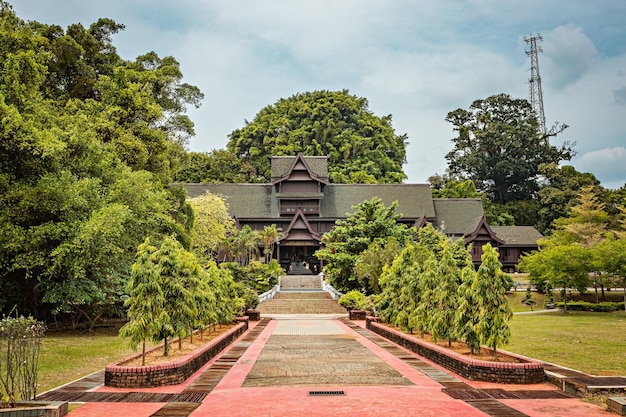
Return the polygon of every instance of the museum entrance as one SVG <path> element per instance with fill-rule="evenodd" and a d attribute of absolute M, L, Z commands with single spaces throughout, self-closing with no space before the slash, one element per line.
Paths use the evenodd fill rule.
<path fill-rule="evenodd" d="M 281 267 L 285 270 L 287 274 L 298 275 L 318 274 L 320 271 L 320 262 L 313 254 L 319 249 L 319 245 L 312 245 L 311 242 L 280 242 L 280 245 L 277 245 L 278 257 Z"/>

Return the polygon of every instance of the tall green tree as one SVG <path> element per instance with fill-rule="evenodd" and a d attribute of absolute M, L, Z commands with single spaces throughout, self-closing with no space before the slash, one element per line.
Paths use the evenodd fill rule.
<path fill-rule="evenodd" d="M 577 204 L 570 208 L 570 216 L 561 218 L 556 221 L 556 228 L 575 241 L 581 244 L 586 248 L 590 248 L 604 238 L 604 234 L 607 230 L 608 216 L 604 209 L 604 204 L 599 201 L 591 186 L 586 186 L 581 188 L 578 195 Z"/>
<path fill-rule="evenodd" d="M 210 277 L 205 275 L 196 258 L 182 247 L 180 243 L 172 237 L 166 237 L 159 247 L 152 246 L 148 238 L 138 249 L 137 261 L 134 265 L 128 287 L 129 297 L 127 301 L 129 322 L 120 329 L 120 336 L 130 337 L 131 348 L 136 348 L 138 343 L 142 342 L 142 365 L 145 358 L 145 341 L 150 338 L 156 341 L 165 340 L 165 356 L 169 350 L 168 339 L 179 336 L 179 348 L 183 337 L 193 332 L 197 325 L 206 325 L 211 318 L 217 318 L 217 315 L 212 315 L 208 308 L 216 308 L 217 300 L 210 287 Z"/>
<path fill-rule="evenodd" d="M 161 58 L 153 51 L 140 56 L 133 62 L 126 64 L 132 71 L 133 81 L 138 82 L 151 89 L 151 95 L 161 110 L 161 117 L 151 126 L 166 133 L 169 141 L 182 145 L 188 144 L 188 139 L 195 134 L 193 123 L 185 113 L 189 105 L 199 108 L 204 95 L 198 87 L 182 82 L 183 76 L 178 60 L 171 56 Z"/>
<path fill-rule="evenodd" d="M 94 88 L 99 76 L 112 74 L 114 68 L 123 63 L 112 42 L 112 36 L 125 28 L 124 24 L 119 24 L 111 19 L 102 18 L 86 28 L 81 24 L 71 24 L 65 32 L 59 25 L 48 25 L 37 22 L 29 23 L 35 33 L 47 39 L 47 45 L 46 49 L 52 57 L 49 64 L 46 80 L 43 86 L 43 92 L 45 97 L 63 101 L 71 99 L 77 99 L 81 100 L 98 98 Z"/>
<path fill-rule="evenodd" d="M 154 338 L 164 324 L 168 322 L 170 318 L 165 307 L 167 301 L 161 283 L 161 277 L 159 267 L 151 258 L 158 248 L 150 244 L 148 239 L 137 249 L 137 261 L 133 265 L 130 278 L 127 285 L 127 292 L 129 297 L 125 303 L 127 309 L 128 321 L 119 331 L 120 336 L 130 338 L 130 345 L 132 349 L 136 349 L 140 343 L 142 347 L 142 366 L 145 366 L 146 341 Z"/>
<path fill-rule="evenodd" d="M 461 281 L 460 270 L 454 257 L 453 245 L 448 239 L 445 243 L 439 259 L 433 255 L 425 265 L 425 269 L 430 270 L 433 275 L 437 277 L 436 281 L 436 285 L 432 286 L 423 298 L 431 298 L 428 302 L 429 306 L 429 329 L 434 341 L 441 340 L 447 341 L 449 346 L 458 338 L 458 332 L 455 323 L 455 316 L 459 301 L 458 298 L 458 288 Z"/>
<path fill-rule="evenodd" d="M 542 286 L 549 284 L 551 288 L 559 289 L 564 297 L 565 302 L 564 307 L 567 311 L 567 292 L 573 290 L 579 290 L 584 291 L 590 284 L 589 273 L 593 263 L 592 255 L 582 245 L 575 243 L 554 244 L 548 241 L 540 245 L 540 250 L 531 254 L 523 255 L 519 264 L 520 270 L 529 273 L 530 282 Z"/>
<path fill-rule="evenodd" d="M 554 221 L 562 217 L 566 217 L 571 206 L 575 204 L 581 187 L 588 186 L 594 186 L 596 190 L 596 195 L 601 190 L 600 181 L 596 179 L 594 175 L 590 173 L 583 173 L 579 172 L 572 166 L 566 165 L 561 167 L 554 163 L 541 165 L 540 170 L 543 180 L 538 195 L 539 208 L 537 211 L 538 219 L 535 226 L 541 233 L 549 233 L 554 227 Z"/>
<path fill-rule="evenodd" d="M 236 230 L 232 235 L 234 246 L 234 256 L 238 263 L 243 266 L 250 264 L 250 262 L 258 258 L 260 237 L 258 231 L 254 230 L 248 225 L 244 225 L 240 230 Z"/>
<path fill-rule="evenodd" d="M 391 116 L 376 117 L 369 109 L 367 100 L 349 94 L 348 90 L 338 91 L 319 91 L 300 93 L 264 108 L 256 115 L 252 122 L 247 122 L 243 128 L 235 130 L 230 134 L 227 149 L 239 158 L 253 166 L 267 182 L 270 178 L 270 156 L 295 155 L 300 151 L 305 155 L 328 156 L 330 181 L 336 183 L 401 183 L 406 177 L 401 165 L 406 161 L 406 135 L 396 135 L 391 123 Z"/>
<path fill-rule="evenodd" d="M 529 103 L 522 99 L 514 99 L 504 93 L 479 100 L 474 101 L 468 110 L 458 109 L 447 114 L 446 121 L 451 123 L 458 136 L 452 140 L 454 147 L 446 156 L 450 172 L 473 181 L 479 191 L 484 191 L 495 204 L 503 204 L 510 201 L 533 199 L 539 189 L 539 167 L 546 163 L 557 163 L 572 158 L 574 151 L 567 142 L 559 147 L 550 145 L 548 136 L 540 131 L 536 118 Z"/>
<path fill-rule="evenodd" d="M 200 266 L 194 256 L 183 248 L 180 243 L 171 237 L 166 237 L 156 252 L 152 255 L 151 259 L 159 268 L 161 284 L 166 302 L 164 308 L 170 320 L 162 322 L 158 334 L 153 338 L 157 341 L 165 340 L 165 355 L 168 351 L 167 340 L 175 337 L 179 337 L 179 348 L 182 339 L 193 325 L 198 316 L 198 307 L 195 301 L 205 299 L 204 294 L 195 295 L 196 291 L 200 293 L 202 289 L 199 284 Z"/>
<path fill-rule="evenodd" d="M 392 237 L 383 245 L 377 242 L 372 243 L 367 249 L 358 256 L 355 265 L 355 273 L 360 286 L 364 288 L 370 288 L 373 294 L 377 294 L 381 292 L 379 279 L 385 268 L 390 266 L 395 258 L 403 248 L 402 244 Z"/>
<path fill-rule="evenodd" d="M 381 318 L 386 322 L 400 327 L 406 330 L 423 329 L 425 322 L 420 320 L 413 322 L 411 320 L 414 312 L 421 299 L 421 283 L 418 278 L 421 271 L 423 262 L 428 258 L 428 252 L 422 247 L 410 242 L 394 259 L 392 263 L 388 268 L 384 268 L 379 280 L 381 292 L 375 299 L 376 308 Z"/>
<path fill-rule="evenodd" d="M 610 276 L 616 277 L 621 283 L 621 288 L 626 288 L 626 236 L 614 233 L 610 233 L 607 238 L 595 246 L 593 253 L 597 269 L 603 271 Z M 626 289 L 624 292 L 625 311 L 626 313 Z"/>
<path fill-rule="evenodd" d="M 483 254 L 481 258 L 481 265 L 476 273 L 474 282 L 472 286 L 472 290 L 479 307 L 479 319 L 476 328 L 482 342 L 493 350 L 495 358 L 497 355 L 497 348 L 509 342 L 510 336 L 510 329 L 508 322 L 512 317 L 512 312 L 506 296 L 510 281 L 502 271 L 497 250 L 489 244 L 483 246 Z"/>
<path fill-rule="evenodd" d="M 398 222 L 402 215 L 396 213 L 398 202 L 394 202 L 387 208 L 381 198 L 375 197 L 352 207 L 355 211 L 348 214 L 346 220 L 337 220 L 335 226 L 331 230 L 332 241 L 327 240 L 325 246 L 314 254 L 317 258 L 324 260 L 327 279 L 338 291 L 346 292 L 354 289 L 361 290 L 368 294 L 373 292 L 374 288 L 362 288 L 354 269 L 358 256 L 363 252 L 373 243 L 385 245 L 390 238 L 403 243 L 411 239 L 415 229 Z"/>
<path fill-rule="evenodd" d="M 181 187 L 169 187 L 175 166 L 184 149 L 166 119 L 177 112 L 184 113 L 180 103 L 196 103 L 197 95 L 184 93 L 174 87 L 181 85 L 176 61 L 163 59 L 157 68 L 137 67 L 119 59 L 111 37 L 124 27 L 108 19 L 101 19 L 86 29 L 80 25 L 71 25 L 67 31 L 35 22 L 24 23 L 4 0 L 0 2 L 0 233 L 5 239 L 0 240 L 0 308 L 4 311 L 15 306 L 22 312 L 44 317 L 51 312 L 71 310 L 89 318 L 90 326 L 104 310 L 117 307 L 130 271 L 136 248 L 148 236 L 158 240 L 173 233 L 188 248 L 192 216 Z M 156 84 L 164 86 L 157 92 Z M 178 104 L 168 103 L 168 97 Z"/>
<path fill-rule="evenodd" d="M 241 304 L 237 298 L 237 294 L 231 290 L 234 285 L 234 279 L 230 271 L 227 269 L 218 268 L 216 262 L 212 261 L 205 268 L 205 277 L 207 284 L 213 293 L 217 302 L 214 312 L 214 316 L 209 316 L 209 321 L 202 324 L 211 324 L 218 323 L 220 324 L 232 322 L 235 315 L 239 310 L 237 306 Z"/>
<path fill-rule="evenodd" d="M 257 173 L 257 169 L 248 162 L 239 158 L 239 157 L 230 151 L 221 149 L 222 150 L 213 150 L 209 153 L 191 152 L 186 153 L 175 175 L 175 181 L 189 183 L 262 183 L 267 182 L 265 178 Z"/>
<path fill-rule="evenodd" d="M 481 319 L 481 313 L 479 301 L 479 294 L 472 289 L 476 276 L 476 272 L 473 266 L 469 266 L 462 269 L 460 273 L 461 278 L 461 282 L 458 288 L 458 304 L 456 308 L 454 323 L 459 339 L 465 342 L 470 349 L 471 353 L 480 353 L 481 339 L 477 329 Z"/>
<path fill-rule="evenodd" d="M 221 242 L 226 238 L 226 236 L 235 232 L 234 219 L 230 216 L 226 201 L 220 196 L 208 192 L 201 196 L 189 199 L 189 203 L 194 211 L 194 225 L 191 231 L 192 247 L 193 252 L 202 260 L 206 261 L 217 258 Z"/>
<path fill-rule="evenodd" d="M 569 247 L 567 250 L 577 254 L 582 251 L 577 262 L 572 261 L 572 266 L 576 266 L 579 270 L 577 275 L 581 275 L 576 280 L 579 289 L 584 290 L 585 276 L 592 276 L 596 293 L 596 302 L 599 301 L 598 288 L 604 289 L 603 270 L 596 265 L 593 254 L 595 246 L 604 240 L 607 232 L 608 216 L 604 209 L 604 204 L 599 201 L 595 194 L 593 186 L 584 186 L 579 191 L 576 204 L 571 207 L 568 216 L 557 219 L 554 223 L 556 229 L 543 246 L 542 250 L 549 251 L 559 251 L 559 246 Z"/>

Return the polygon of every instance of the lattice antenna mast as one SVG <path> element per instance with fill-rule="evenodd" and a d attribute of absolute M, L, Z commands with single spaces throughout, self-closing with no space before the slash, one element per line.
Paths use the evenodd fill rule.
<path fill-rule="evenodd" d="M 531 76 L 529 80 L 530 102 L 532 109 L 536 116 L 542 133 L 546 134 L 546 123 L 543 103 L 543 99 L 540 74 L 539 70 L 538 53 L 543 52 L 542 48 L 537 45 L 537 40 L 542 41 L 541 34 L 534 36 L 524 39 L 526 43 L 530 44 L 530 51 L 526 51 L 527 56 L 529 56 L 531 61 Z"/>

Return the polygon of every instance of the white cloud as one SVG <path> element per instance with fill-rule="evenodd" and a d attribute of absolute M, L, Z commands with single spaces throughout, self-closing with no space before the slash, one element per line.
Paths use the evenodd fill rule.
<path fill-rule="evenodd" d="M 586 36 L 582 28 L 569 24 L 556 28 L 543 34 L 544 39 L 542 46 L 544 53 L 540 58 L 540 68 L 544 70 L 542 78 L 545 84 L 553 86 L 557 90 L 563 89 L 582 78 L 593 66 L 598 56 L 594 43 Z"/>
<path fill-rule="evenodd" d="M 474 100 L 505 92 L 516 98 L 528 98 L 529 62 L 522 37 L 541 32 L 544 39 L 539 59 L 544 90 L 544 106 L 548 123 L 558 120 L 571 126 L 556 139 L 577 141 L 582 156 L 576 163 L 584 163 L 594 151 L 623 147 L 626 130 L 623 120 L 626 83 L 626 30 L 623 24 L 626 2 L 611 0 L 557 0 L 550 2 L 539 0 L 504 2 L 497 0 L 436 1 L 392 0 L 265 0 L 261 2 L 241 0 L 211 0 L 146 1 L 14 0 L 18 17 L 66 26 L 79 21 L 86 26 L 104 16 L 126 24 L 126 30 L 113 38 L 121 56 L 128 60 L 154 49 L 160 56 L 173 55 L 180 63 L 186 82 L 196 85 L 206 94 L 202 108 L 188 111 L 196 126 L 197 137 L 191 140 L 191 150 L 204 151 L 225 147 L 228 134 L 253 118 L 261 108 L 301 91 L 349 89 L 352 94 L 367 98 L 373 113 L 392 116 L 397 134 L 408 133 L 408 163 L 405 168 L 411 182 L 424 182 L 429 175 L 446 170 L 445 154 L 451 149 L 452 127 L 444 120 L 447 113 L 457 108 L 467 108 Z M 612 174 L 591 163 L 589 167 L 604 183 L 624 173 Z"/>
<path fill-rule="evenodd" d="M 618 147 L 606 148 L 586 153 L 573 161 L 573 164 L 579 172 L 591 172 L 599 178 L 603 178 L 602 185 L 607 188 L 616 189 L 626 185 L 626 148 L 622 146 Z"/>
<path fill-rule="evenodd" d="M 618 88 L 613 91 L 613 95 L 615 103 L 622 105 L 626 105 L 626 86 L 623 87 L 619 88 Z"/>

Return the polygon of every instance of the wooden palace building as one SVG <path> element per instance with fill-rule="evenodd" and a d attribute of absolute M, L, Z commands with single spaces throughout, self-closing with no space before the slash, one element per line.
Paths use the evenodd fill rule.
<path fill-rule="evenodd" d="M 331 184 L 328 180 L 327 157 L 298 155 L 271 157 L 271 182 L 264 184 L 218 184 L 202 183 L 184 184 L 190 198 L 202 195 L 208 191 L 226 197 L 230 211 L 238 227 L 248 225 L 256 231 L 275 223 L 283 236 L 275 246 L 275 257 L 288 272 L 292 263 L 305 261 L 312 273 L 319 272 L 320 263 L 312 254 L 322 246 L 322 235 L 330 230 L 338 219 L 345 219 L 348 213 L 354 212 L 353 206 L 378 196 L 387 207 L 394 201 L 398 201 L 397 213 L 402 215 L 401 222 L 419 228 L 429 223 L 453 239 L 464 239 L 467 245 L 472 245 L 472 256 L 475 264 L 479 265 L 483 245 L 489 243 L 498 249 L 504 271 L 513 272 L 522 253 L 537 249 L 537 239 L 542 236 L 531 226 L 490 226 L 485 218 L 481 199 L 448 199 L 432 198 L 430 184 Z"/>

